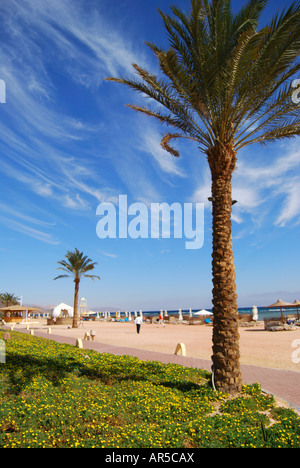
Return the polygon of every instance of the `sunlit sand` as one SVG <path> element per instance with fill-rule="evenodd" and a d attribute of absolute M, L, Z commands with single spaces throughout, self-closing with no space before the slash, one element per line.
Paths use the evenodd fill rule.
<path fill-rule="evenodd" d="M 169 354 L 174 354 L 177 343 L 185 343 L 187 356 L 205 359 L 211 359 L 212 349 L 212 325 L 167 324 L 164 328 L 155 324 L 143 323 L 140 335 L 136 333 L 135 323 L 131 322 L 94 322 L 84 322 L 84 326 L 74 330 L 64 325 L 54 325 L 50 327 L 53 334 L 83 339 L 85 334 L 92 329 L 96 332 L 95 341 L 102 343 L 118 346 L 141 349 Z M 295 351 L 295 340 L 300 340 L 300 327 L 292 331 L 269 332 L 264 330 L 263 321 L 254 327 L 240 327 L 240 342 L 241 364 L 248 364 L 258 366 L 289 370 L 300 372 L 300 363 L 293 362 L 292 355 Z M 32 323 L 31 328 L 41 332 L 47 332 L 46 320 Z M 20 324 L 15 326 L 15 331 L 25 327 Z"/>

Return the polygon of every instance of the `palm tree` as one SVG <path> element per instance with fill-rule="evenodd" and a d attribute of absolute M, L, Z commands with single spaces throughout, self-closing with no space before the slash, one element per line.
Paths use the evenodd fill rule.
<path fill-rule="evenodd" d="M 300 25 L 299 0 L 292 2 L 288 8 L 276 16 L 264 27 L 259 30 L 259 20 L 269 0 L 248 0 L 238 13 L 233 13 L 230 0 L 191 0 L 191 11 L 189 17 L 173 5 L 171 16 L 159 11 L 169 38 L 170 48 L 166 51 L 154 44 L 146 43 L 156 56 L 162 74 L 161 78 L 133 63 L 137 78 L 111 77 L 106 80 L 124 84 L 150 98 L 150 104 L 146 106 L 128 105 L 134 110 L 155 118 L 161 123 L 176 130 L 164 134 L 161 143 L 162 147 L 176 157 L 180 154 L 170 144 L 171 140 L 186 138 L 196 142 L 201 152 L 206 155 L 211 172 L 212 188 L 213 246 L 212 262 L 213 282 L 213 310 L 214 318 L 212 367 L 216 388 L 232 393 L 239 391 L 241 386 L 237 301 L 231 225 L 232 199 L 231 180 L 236 167 L 238 150 L 250 144 L 270 142 L 287 137 L 299 135 L 299 109 L 292 101 L 292 79 L 300 68 L 298 57 L 299 53 Z"/>
<path fill-rule="evenodd" d="M 3 303 L 7 307 L 11 305 L 15 305 L 18 304 L 18 298 L 12 293 L 5 292 L 5 293 L 0 294 L 0 299 Z"/>
<path fill-rule="evenodd" d="M 81 252 L 77 249 L 74 251 L 68 251 L 65 257 L 68 260 L 63 260 L 56 262 L 62 266 L 56 269 L 65 271 L 70 274 L 58 275 L 54 280 L 69 277 L 73 277 L 75 285 L 74 300 L 73 324 L 72 327 L 77 329 L 78 325 L 78 304 L 79 284 L 82 276 L 94 279 L 100 280 L 100 276 L 86 274 L 86 273 L 95 269 L 96 262 L 92 263 L 92 260 L 86 256 Z"/>

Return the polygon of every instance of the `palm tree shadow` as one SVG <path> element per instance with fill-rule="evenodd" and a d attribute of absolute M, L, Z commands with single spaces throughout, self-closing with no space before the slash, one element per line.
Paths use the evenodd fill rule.
<path fill-rule="evenodd" d="M 34 378 L 38 375 L 43 377 L 50 381 L 54 386 L 59 387 L 63 379 L 70 373 L 79 375 L 85 373 L 85 366 L 81 364 L 75 359 L 71 357 L 65 358 L 63 356 L 54 358 L 40 359 L 30 355 L 22 356 L 16 353 L 9 353 L 6 363 L 7 365 L 8 387 L 10 393 L 17 395 L 24 391 L 24 389 L 30 385 Z"/>

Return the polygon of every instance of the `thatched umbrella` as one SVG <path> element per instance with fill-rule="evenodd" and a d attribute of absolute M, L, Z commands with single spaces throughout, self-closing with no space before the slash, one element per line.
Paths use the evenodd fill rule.
<path fill-rule="evenodd" d="M 13 306 L 8 306 L 0 309 L 0 311 L 3 311 L 6 319 L 9 323 L 10 322 L 16 321 L 20 319 L 19 313 L 26 312 L 26 319 L 27 321 L 28 314 L 33 311 L 37 311 L 41 309 L 39 309 L 34 307 L 15 305 L 11 305 Z"/>
<path fill-rule="evenodd" d="M 293 304 L 286 302 L 285 302 L 280 299 L 279 298 L 277 302 L 266 307 L 267 308 L 277 308 L 279 307 L 280 309 L 282 321 L 284 321 L 283 310 L 283 308 L 288 308 L 292 306 L 293 306 Z"/>
<path fill-rule="evenodd" d="M 297 319 L 299 319 L 299 312 L 300 302 L 299 300 L 295 300 L 293 304 L 293 306 L 295 306 L 297 310 Z"/>

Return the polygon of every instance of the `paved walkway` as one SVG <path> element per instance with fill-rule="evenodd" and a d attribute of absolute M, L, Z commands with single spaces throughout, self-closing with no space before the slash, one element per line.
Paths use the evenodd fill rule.
<path fill-rule="evenodd" d="M 249 365 L 241 365 L 242 378 L 244 383 L 250 384 L 259 382 L 263 390 L 276 396 L 283 400 L 299 411 L 300 411 L 300 372 L 296 372 Z M 184 356 L 167 355 L 168 354 L 119 346 L 115 346 L 91 341 L 83 341 L 83 345 L 85 349 L 92 349 L 100 353 L 110 353 L 116 355 L 128 355 L 136 357 L 143 360 L 148 360 L 179 364 L 188 367 L 205 369 L 211 371 L 211 361 L 203 359 Z M 49 335 L 41 332 L 35 331 L 35 335 L 62 343 L 67 343 L 72 345 L 76 345 L 76 338 L 68 337 L 53 334 Z M 30 332 L 23 329 L 19 331 L 29 334 Z"/>

